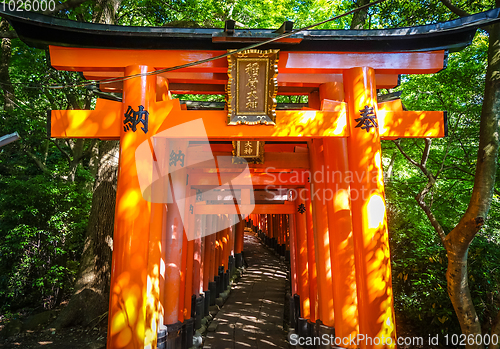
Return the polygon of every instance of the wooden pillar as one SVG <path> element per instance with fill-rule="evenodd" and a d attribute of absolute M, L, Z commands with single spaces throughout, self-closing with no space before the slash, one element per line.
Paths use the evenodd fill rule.
<path fill-rule="evenodd" d="M 298 269 L 296 243 L 297 243 L 296 239 L 296 235 L 294 223 L 294 219 L 293 215 L 290 215 L 290 249 L 289 247 L 290 253 L 290 261 L 291 283 L 291 292 L 292 296 L 295 294 L 299 294 L 298 287 Z"/>
<path fill-rule="evenodd" d="M 286 243 L 286 233 L 285 226 L 284 215 L 282 214 L 280 214 L 276 217 L 278 217 L 278 224 L 280 235 L 280 244 L 283 245 Z"/>
<path fill-rule="evenodd" d="M 216 238 L 215 239 L 215 258 L 214 271 L 214 275 L 218 275 L 218 268 L 221 264 L 221 258 L 222 260 L 221 253 L 222 249 L 221 242 L 221 238 L 222 232 L 218 230 L 220 224 L 219 222 L 220 218 L 218 215 L 214 215 L 215 225 L 214 223 L 216 233 L 214 234 Z"/>
<path fill-rule="evenodd" d="M 203 290 L 201 286 L 203 285 L 203 277 L 202 256 L 203 258 L 202 239 L 203 231 L 202 229 L 204 221 L 204 215 L 196 215 L 195 218 L 196 239 L 194 240 L 193 263 L 193 273 L 192 294 L 198 296 Z"/>
<path fill-rule="evenodd" d="M 272 229 L 272 216 L 271 214 L 267 214 L 266 217 L 266 233 L 269 239 L 271 239 L 273 238 Z"/>
<path fill-rule="evenodd" d="M 223 218 L 223 222 L 226 227 L 224 230 L 224 236 L 223 240 L 224 246 L 224 264 L 225 268 L 223 269 L 227 270 L 228 268 L 228 263 L 230 252 L 230 228 L 229 219 L 228 215 L 224 215 Z"/>
<path fill-rule="evenodd" d="M 145 346 L 150 345 L 156 348 L 157 340 L 158 327 L 163 324 L 163 317 L 164 313 L 163 304 L 163 300 L 165 281 L 165 263 L 162 254 L 163 245 L 162 244 L 162 237 L 165 232 L 165 227 L 164 223 L 167 212 L 165 203 L 151 203 L 151 214 L 149 236 L 148 278 L 147 281 L 147 292 L 148 298 L 146 312 L 146 320 L 147 322 L 145 336 Z M 161 147 L 165 148 L 164 154 L 168 154 L 168 142 L 164 139 L 154 139 L 154 149 Z M 155 190 L 159 192 L 165 192 L 167 184 L 164 180 L 160 180 L 155 183 Z M 158 168 L 163 169 L 168 160 L 156 155 L 156 160 Z M 164 201 L 166 202 L 166 196 Z"/>
<path fill-rule="evenodd" d="M 371 107 L 376 116 L 377 110 L 375 75 L 374 69 L 367 67 L 347 69 L 343 75 L 346 100 L 349 108 L 348 119 L 350 134 L 347 142 L 349 170 L 354 174 L 350 189 L 351 193 L 352 221 L 354 238 L 359 318 L 359 333 L 372 338 L 379 337 L 379 342 L 386 343 L 389 336 L 392 340 L 392 344 L 396 342 L 389 244 L 387 228 L 380 140 L 378 126 L 364 129 L 358 126 L 373 126 L 369 119 L 363 124 L 361 112 Z M 395 344 L 366 345 L 366 348 L 394 348 Z"/>
<path fill-rule="evenodd" d="M 348 174 L 349 169 L 348 164 L 347 139 L 341 138 L 333 138 L 325 137 L 323 140 L 325 165 L 327 178 L 326 183 L 327 192 L 324 194 L 329 198 L 326 202 L 328 213 L 328 224 L 330 232 L 330 244 L 333 275 L 333 286 L 335 321 L 335 335 L 342 338 L 356 337 L 359 332 L 356 286 L 354 247 L 351 218 L 350 189 Z M 328 83 L 320 86 L 320 97 L 322 101 L 326 99 L 338 101 L 344 101 L 343 83 Z M 350 348 L 349 344 L 343 346 Z"/>
<path fill-rule="evenodd" d="M 286 219 L 286 215 L 282 214 L 280 214 L 279 217 L 280 217 L 279 221 L 280 225 L 281 237 L 281 244 L 286 246 L 287 244 L 287 228 L 286 223 L 287 223 Z"/>
<path fill-rule="evenodd" d="M 273 227 L 272 232 L 273 232 L 273 236 L 277 241 L 277 245 L 281 244 L 280 233 L 279 222 L 278 218 L 279 219 L 278 215 L 274 214 L 272 216 Z"/>
<path fill-rule="evenodd" d="M 308 96 L 308 104 L 309 108 L 320 110 L 320 100 L 319 93 L 316 89 L 316 91 L 312 91 Z"/>
<path fill-rule="evenodd" d="M 222 225 L 223 215 L 218 215 L 217 223 L 219 250 L 218 267 L 224 265 L 224 245 L 223 241 L 225 232 L 224 229 L 221 229 Z"/>
<path fill-rule="evenodd" d="M 107 347 L 111 349 L 118 348 L 134 348 L 143 347 L 145 342 L 146 322 L 146 305 L 148 262 L 150 215 L 150 203 L 143 199 L 139 184 L 137 180 L 137 169 L 135 159 L 135 151 L 142 142 L 146 141 L 149 136 L 140 130 L 133 132 L 120 127 L 120 165 L 118 171 L 118 182 L 116 199 L 115 222 L 113 240 L 112 273 L 111 278 L 108 329 Z M 156 100 L 156 76 L 146 76 L 142 75 L 123 82 L 123 116 L 130 105 L 136 110 L 141 104 L 148 111 L 150 103 Z M 142 74 L 152 70 L 146 66 L 133 65 L 126 68 L 124 73 L 128 75 Z"/>
<path fill-rule="evenodd" d="M 323 176 L 324 174 L 324 160 L 322 152 L 322 140 L 314 139 L 309 142 L 309 149 L 311 169 L 311 174 L 310 178 L 311 184 L 311 195 L 313 211 L 313 227 L 314 231 L 316 260 L 319 307 L 319 319 L 327 326 L 334 327 L 333 296 L 332 273 L 331 267 L 330 248 L 328 224 L 328 215 L 325 203 L 325 185 Z"/>
<path fill-rule="evenodd" d="M 185 286 L 184 313 L 184 319 L 188 319 L 191 318 L 191 300 L 193 293 L 193 284 L 195 271 L 194 266 L 194 250 L 195 240 L 191 240 L 187 242 L 187 261 L 186 265 Z"/>
<path fill-rule="evenodd" d="M 305 192 L 306 221 L 307 235 L 308 263 L 309 282 L 309 286 L 310 306 L 311 321 L 315 321 L 319 318 L 318 307 L 318 298 L 317 275 L 316 257 L 315 248 L 315 244 L 313 224 L 312 206 L 311 202 L 310 189 L 310 184 L 311 183 L 307 182 Z"/>
<path fill-rule="evenodd" d="M 307 240 L 306 211 L 305 203 L 306 193 L 306 189 L 297 189 L 297 197 L 295 200 L 295 231 L 297 243 L 297 267 L 298 289 L 298 294 L 300 295 L 301 305 L 301 314 L 302 318 L 311 319 L 310 307 L 311 303 L 309 295 L 310 291 L 309 286 L 308 257 L 308 253 L 314 253 L 314 251 L 308 251 Z"/>
<path fill-rule="evenodd" d="M 285 242 L 286 246 L 286 250 L 290 251 L 291 249 L 290 242 L 291 244 L 291 230 L 290 215 L 283 215 L 284 222 Z"/>
<path fill-rule="evenodd" d="M 210 242 L 211 258 L 210 267 L 209 282 L 213 282 L 215 277 L 213 276 L 218 275 L 217 256 L 217 235 L 216 233 L 212 233 L 211 235 L 210 233 Z M 217 217 L 216 215 L 210 215 L 212 219 L 211 220 L 210 224 L 211 222 L 210 228 L 212 232 L 216 231 Z"/>
<path fill-rule="evenodd" d="M 182 254 L 180 273 L 179 307 L 178 319 L 180 322 L 184 322 L 186 310 L 185 307 L 185 302 L 186 280 L 186 273 L 188 253 L 188 241 L 185 232 L 183 235 Z"/>
<path fill-rule="evenodd" d="M 224 270 L 226 269 L 227 263 L 226 257 L 227 255 L 227 228 L 223 228 L 225 225 L 226 215 L 221 215 L 220 218 L 219 225 L 220 223 L 221 239 L 221 256 L 220 260 L 221 266 L 224 266 Z"/>
<path fill-rule="evenodd" d="M 232 254 L 234 257 L 234 245 L 235 239 L 234 241 L 235 225 L 236 220 L 237 222 L 238 216 L 236 215 L 231 215 L 228 217 L 230 221 L 229 228 L 229 253 L 230 257 Z"/>
<path fill-rule="evenodd" d="M 211 261 L 213 257 L 213 251 L 211 239 L 212 235 L 206 235 L 203 237 L 204 241 L 204 245 L 203 266 L 203 291 L 207 291 L 208 289 L 209 282 L 213 281 L 211 273 Z M 212 222 L 212 215 L 206 215 L 205 224 L 205 229 L 206 231 L 210 229 Z"/>
<path fill-rule="evenodd" d="M 190 209 L 190 205 L 195 204 L 196 191 L 187 186 L 186 191 L 189 195 L 186 201 L 184 209 L 184 228 L 183 243 L 181 277 L 181 287 L 180 291 L 181 297 L 179 305 L 180 312 L 179 317 L 179 321 L 183 322 L 185 320 L 191 318 L 191 301 L 193 277 L 194 242 L 194 239 L 188 240 L 188 237 L 192 239 L 195 235 L 195 216 Z"/>
<path fill-rule="evenodd" d="M 185 210 L 185 207 L 178 207 L 177 203 L 175 198 L 181 198 L 186 197 L 186 185 L 187 171 L 177 163 L 169 166 L 170 185 L 169 192 L 170 203 L 167 204 L 166 231 L 164 235 L 164 240 L 165 250 L 163 255 L 165 259 L 165 283 L 166 283 L 164 300 L 165 308 L 164 322 L 167 326 L 175 323 L 182 318 L 184 301 L 184 287 L 183 272 L 185 265 L 183 251 L 183 247 L 188 243 L 184 233 L 184 228 L 180 210 Z M 170 150 L 176 153 L 180 151 L 185 154 L 187 149 L 187 142 L 177 141 L 170 141 Z"/>
<path fill-rule="evenodd" d="M 236 224 L 235 229 L 235 253 L 238 254 L 242 252 L 243 251 L 244 235 L 244 221 L 240 221 Z"/>

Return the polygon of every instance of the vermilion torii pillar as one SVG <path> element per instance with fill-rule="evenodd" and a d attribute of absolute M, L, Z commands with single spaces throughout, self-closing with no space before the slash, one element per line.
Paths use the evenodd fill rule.
<path fill-rule="evenodd" d="M 354 237 L 358 303 L 360 316 L 359 331 L 367 337 L 361 345 L 370 348 L 396 348 L 396 334 L 392 289 L 392 278 L 390 264 L 389 237 L 388 238 L 382 163 L 382 157 L 378 124 L 376 119 L 367 119 L 377 113 L 376 87 L 374 69 L 367 67 L 357 67 L 344 71 L 344 83 L 347 103 L 351 117 L 349 118 L 350 136 L 347 140 L 347 149 L 349 156 L 349 169 L 357 175 L 350 187 L 351 194 L 352 218 Z M 378 343 L 368 340 L 368 336 L 372 339 L 379 338 Z"/>
<path fill-rule="evenodd" d="M 114 246 L 110 295 L 110 319 L 108 329 L 108 347 L 115 348 L 130 346 L 142 347 L 145 340 L 145 332 L 148 327 L 146 323 L 146 274 L 148 270 L 148 239 L 144 239 L 140 232 L 150 232 L 150 203 L 142 199 L 142 195 L 139 184 L 136 179 L 138 170 L 136 166 L 135 155 L 136 148 L 148 138 L 147 132 L 133 132 L 124 128 L 120 128 L 121 139 L 120 146 L 120 165 L 118 175 L 118 180 L 120 184 L 117 189 L 117 196 L 122 200 L 117 200 L 113 241 Z M 150 110 L 151 96 L 155 96 L 156 80 L 154 76 L 143 76 L 126 81 L 124 85 L 124 102 L 122 111 L 125 115 L 127 106 L 142 106 Z M 125 69 L 126 74 L 131 75 L 144 73 L 150 70 L 147 66 L 133 65 Z M 147 125 L 154 130 L 158 125 L 153 122 Z"/>
<path fill-rule="evenodd" d="M 352 213 L 350 201 L 350 185 L 347 178 L 349 172 L 348 155 L 342 156 L 336 156 L 336 154 L 348 154 L 346 139 L 330 138 L 323 138 L 323 151 L 326 171 L 334 175 L 326 183 L 326 187 L 331 195 L 330 200 L 326 200 L 328 215 L 328 223 L 332 264 L 333 292 L 335 319 L 335 332 L 337 337 L 344 338 L 355 337 L 359 332 L 358 314 L 355 271 L 355 260 L 352 225 Z M 320 98 L 323 109 L 335 109 L 339 102 L 344 101 L 344 86 L 340 83 L 328 83 L 320 86 Z M 346 341 L 341 345 L 347 348 L 356 347 Z"/>

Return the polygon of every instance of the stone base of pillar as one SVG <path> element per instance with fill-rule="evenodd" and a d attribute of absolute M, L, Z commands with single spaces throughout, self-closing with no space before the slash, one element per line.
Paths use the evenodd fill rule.
<path fill-rule="evenodd" d="M 298 294 L 294 294 L 290 299 L 290 327 L 294 328 L 296 333 L 300 332 L 299 331 L 299 319 L 301 316 L 300 301 L 300 297 Z"/>
<path fill-rule="evenodd" d="M 216 292 L 217 294 L 217 283 L 215 279 L 219 277 L 217 275 L 215 278 L 214 276 L 214 282 L 209 282 L 210 300 L 209 305 L 211 306 L 215 305 L 215 301 L 217 297 Z"/>
<path fill-rule="evenodd" d="M 211 295 L 210 297 L 211 291 L 209 290 L 205 290 L 204 293 L 204 307 L 203 311 L 202 318 L 208 316 L 209 314 L 209 310 Z"/>
<path fill-rule="evenodd" d="M 190 317 L 193 319 L 195 319 L 196 315 L 196 304 L 197 296 L 193 294 L 191 298 L 191 312 Z"/>
<path fill-rule="evenodd" d="M 229 268 L 224 274 L 224 288 L 223 292 L 227 290 L 229 286 L 230 276 Z"/>
<path fill-rule="evenodd" d="M 234 256 L 232 255 L 230 255 L 228 261 L 228 265 L 230 279 L 234 274 L 235 270 L 234 266 L 235 264 Z"/>
<path fill-rule="evenodd" d="M 178 321 L 177 323 L 161 326 L 158 333 L 158 337 L 157 348 L 160 349 L 177 349 L 182 347 L 182 337 L 181 332 L 184 324 Z"/>
<path fill-rule="evenodd" d="M 195 309 L 195 329 L 197 329 L 201 328 L 201 320 L 204 316 L 205 297 L 201 294 L 200 296 L 196 298 Z"/>
<path fill-rule="evenodd" d="M 287 296 L 289 303 L 289 328 L 293 328 L 296 332 L 297 334 L 298 330 L 298 319 L 295 315 L 295 306 L 294 297 L 292 296 L 291 295 L 288 299 L 289 294 L 287 292 Z"/>
<path fill-rule="evenodd" d="M 316 324 L 317 330 L 319 332 L 319 336 L 321 339 L 326 338 L 324 339 L 329 338 L 329 343 L 322 343 L 328 341 L 322 341 L 321 340 L 322 344 L 318 346 L 318 349 L 330 349 L 331 345 L 329 344 L 334 344 L 335 334 L 335 328 L 324 325 L 318 320 Z"/>
<path fill-rule="evenodd" d="M 167 334 L 167 327 L 165 326 L 160 326 L 157 335 L 157 347 L 158 349 L 162 349 L 166 348 Z"/>
<path fill-rule="evenodd" d="M 219 275 L 215 275 L 217 276 L 214 276 L 215 288 L 214 297 L 217 298 L 218 298 L 221 292 L 222 285 L 221 284 L 221 277 Z M 216 303 L 214 301 L 214 304 L 210 304 L 213 305 Z"/>
<path fill-rule="evenodd" d="M 191 319 L 186 319 L 184 320 L 184 324 L 182 328 L 182 334 L 181 349 L 187 349 L 191 348 L 193 344 L 194 326 L 194 319 L 190 318 Z"/>
<path fill-rule="evenodd" d="M 316 323 L 309 321 L 307 321 L 307 337 L 311 337 L 313 338 L 318 336 L 317 330 L 316 327 Z M 318 349 L 318 348 L 315 344 L 307 346 L 304 348 L 311 349 Z"/>
<path fill-rule="evenodd" d="M 242 268 L 243 266 L 243 257 L 242 253 L 239 253 L 235 254 L 235 262 L 236 268 Z"/>
<path fill-rule="evenodd" d="M 217 298 L 220 297 L 220 293 L 224 292 L 225 289 L 224 284 L 225 286 L 224 279 L 224 266 L 219 266 L 218 271 L 219 281 L 217 289 Z"/>
<path fill-rule="evenodd" d="M 308 320 L 304 318 L 299 318 L 297 322 L 298 330 L 296 333 L 297 333 L 300 338 L 304 338 L 307 337 L 309 332 L 308 327 Z"/>

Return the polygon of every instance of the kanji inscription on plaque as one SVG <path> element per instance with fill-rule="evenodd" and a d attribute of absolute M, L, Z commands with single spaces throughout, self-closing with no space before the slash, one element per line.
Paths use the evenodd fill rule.
<path fill-rule="evenodd" d="M 246 124 L 250 125 L 261 124 L 274 125 L 276 118 L 277 70 L 278 50 L 270 50 L 266 51 L 256 50 L 248 50 L 228 56 L 228 73 L 229 77 L 226 92 L 229 125 Z"/>
<path fill-rule="evenodd" d="M 233 141 L 233 163 L 241 163 L 240 159 L 244 159 L 244 162 L 248 162 L 261 164 L 264 163 L 264 141 L 243 140 L 241 141 Z"/>

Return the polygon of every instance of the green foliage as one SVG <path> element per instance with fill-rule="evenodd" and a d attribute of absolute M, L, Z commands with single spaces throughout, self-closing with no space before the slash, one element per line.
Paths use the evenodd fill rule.
<path fill-rule="evenodd" d="M 82 188 L 79 184 L 51 178 L 44 175 L 37 175 L 24 178 L 18 176 L 0 177 L 0 304 L 14 308 L 26 305 L 40 304 L 41 300 L 46 305 L 53 305 L 55 290 L 70 288 L 76 271 L 71 261 L 78 261 L 81 252 L 90 204 L 90 193 Z"/>
<path fill-rule="evenodd" d="M 453 314 L 453 308 L 446 292 L 446 280 L 445 276 L 447 264 L 446 253 L 439 240 L 422 211 L 415 205 L 415 201 L 411 196 L 401 195 L 400 191 L 392 185 L 388 185 L 386 193 L 389 206 L 388 212 L 393 275 L 393 287 L 395 298 L 395 311 L 398 324 L 408 331 L 416 335 L 426 336 L 432 334 L 460 333 L 458 323 Z"/>
<path fill-rule="evenodd" d="M 14 106 L 12 111 L 1 110 L 2 134 L 18 131 L 21 139 L 0 149 L 0 311 L 22 307 L 50 307 L 56 303 L 56 297 L 70 291 L 82 249 L 90 206 L 92 177 L 86 161 L 71 169 L 69 160 L 46 135 L 46 122 L 47 110 L 73 107 L 68 98 L 74 96 L 76 104 L 83 105 L 87 91 L 40 89 L 39 84 L 53 84 L 62 85 L 82 79 L 78 74 L 58 71 L 48 68 L 44 52 L 28 47 L 19 40 L 12 40 L 12 56 L 9 69 L 15 93 L 9 96 Z M 59 145 L 71 158 L 71 142 Z"/>
<path fill-rule="evenodd" d="M 268 0 L 264 1 L 250 0 L 231 0 L 227 1 L 217 0 L 183 0 L 168 1 L 148 0 L 132 1 L 128 0 L 122 3 L 119 12 L 119 24 L 147 26 L 162 26 L 176 23 L 180 25 L 223 28 L 225 20 L 230 19 L 237 21 L 243 28 L 278 28 L 285 20 L 294 21 L 296 28 L 312 24 L 335 16 L 349 9 L 353 8 L 354 4 L 335 0 L 310 0 L 297 2 L 289 0 Z M 350 18 L 347 17 L 334 23 L 329 23 L 317 28 L 337 28 L 341 29 L 349 27 Z"/>
<path fill-rule="evenodd" d="M 450 130 L 447 138 L 433 140 L 427 168 L 435 174 L 439 173 L 436 183 L 426 201 L 447 234 L 452 230 L 466 211 L 473 188 L 477 149 L 479 140 L 479 120 L 481 112 L 487 49 L 487 36 L 481 33 L 475 39 L 472 45 L 460 52 L 449 55 L 448 68 L 434 75 L 417 75 L 404 77 L 401 87 L 403 104 L 410 110 L 447 110 Z M 422 210 L 418 207 L 415 198 L 428 182 L 420 170 L 408 162 L 392 142 L 383 142 L 386 166 L 394 155 L 393 174 L 386 185 L 393 271 L 393 280 L 397 318 L 407 327 L 412 327 L 414 333 L 424 336 L 431 334 L 461 333 L 460 328 L 447 293 L 446 273 L 447 265 L 446 252 L 437 234 Z M 498 287 L 500 280 L 499 260 L 500 256 L 499 211 L 499 197 L 495 196 L 487 225 L 474 240 L 469 250 L 469 283 L 473 300 L 482 323 L 487 331 L 499 308 L 500 291 Z M 423 140 L 406 139 L 399 142 L 407 155 L 419 163 L 424 149 Z"/>

